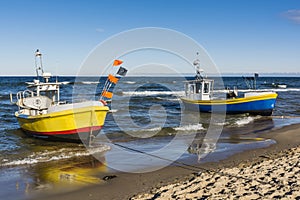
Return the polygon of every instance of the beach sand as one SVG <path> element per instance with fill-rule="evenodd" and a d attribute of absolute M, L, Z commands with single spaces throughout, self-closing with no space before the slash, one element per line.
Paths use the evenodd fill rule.
<path fill-rule="evenodd" d="M 137 195 L 131 199 L 135 200 L 140 199 L 195 199 L 200 198 L 204 199 L 208 198 L 217 199 L 256 199 L 260 198 L 269 199 L 276 199 L 280 198 L 291 199 L 300 199 L 300 148 L 293 148 L 284 152 L 278 157 L 274 159 L 270 159 L 266 156 L 266 160 L 252 164 L 247 167 L 241 165 L 237 167 L 223 169 L 219 171 L 201 172 L 193 174 L 186 180 L 164 186 L 159 188 L 153 189 L 148 193 Z"/>
<path fill-rule="evenodd" d="M 72 192 L 43 195 L 42 199 L 60 199 L 69 200 L 84 199 L 88 200 L 105 199 L 258 199 L 256 198 L 267 199 L 281 198 L 284 199 L 300 199 L 300 124 L 292 125 L 276 130 L 269 131 L 261 134 L 261 137 L 274 139 L 277 143 L 266 148 L 254 149 L 239 153 L 219 162 L 203 163 L 194 167 L 180 166 L 171 166 L 152 172 L 139 174 L 129 173 L 115 173 L 106 175 L 116 175 L 115 178 L 107 180 L 105 184 L 83 188 Z M 34 199 L 41 199 L 40 195 Z"/>

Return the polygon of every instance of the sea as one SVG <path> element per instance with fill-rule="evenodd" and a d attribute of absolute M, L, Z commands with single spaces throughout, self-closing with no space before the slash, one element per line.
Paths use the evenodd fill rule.
<path fill-rule="evenodd" d="M 219 161 L 235 153 L 255 148 L 262 148 L 276 143 L 276 141 L 262 138 L 261 133 L 293 124 L 300 123 L 300 77 L 259 77 L 256 82 L 256 91 L 273 91 L 279 94 L 273 115 L 269 117 L 259 116 L 251 116 L 246 114 L 234 115 L 226 115 L 191 112 L 186 112 L 180 98 L 185 95 L 184 82 L 194 77 L 127 77 L 121 78 L 117 85 L 111 88 L 114 94 L 112 100 L 108 102 L 110 109 L 103 128 L 90 148 L 82 144 L 44 140 L 27 136 L 20 128 L 14 113 L 18 110 L 17 106 L 11 103 L 10 93 L 14 103 L 16 92 L 25 90 L 28 83 L 32 82 L 36 77 L 25 77 L 0 77 L 0 199 L 24 199 L 31 198 L 40 193 L 62 192 L 69 191 L 92 184 L 101 184 L 106 174 L 123 172 L 138 173 L 153 171 L 169 165 L 179 165 L 183 163 L 190 165 L 195 165 L 200 162 Z M 53 81 L 62 82 L 61 89 L 61 100 L 72 102 L 91 100 L 98 100 L 107 78 L 89 77 L 53 77 Z M 250 90 L 243 77 L 222 77 L 215 84 L 214 96 L 223 96 L 228 88 L 238 88 L 240 94 Z M 272 83 L 286 84 L 288 88 L 275 88 Z"/>

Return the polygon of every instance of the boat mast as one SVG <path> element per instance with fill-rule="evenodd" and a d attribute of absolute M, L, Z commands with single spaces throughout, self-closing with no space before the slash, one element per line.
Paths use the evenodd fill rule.
<path fill-rule="evenodd" d="M 40 76 L 44 73 L 42 62 L 42 55 L 39 50 L 38 48 L 35 53 L 35 60 L 36 74 L 38 79 L 39 77 Z M 38 73 L 41 72 L 41 74 Z"/>
<path fill-rule="evenodd" d="M 200 60 L 197 58 L 193 63 L 194 66 L 196 70 L 196 75 L 195 79 L 198 80 L 203 80 L 203 77 L 201 73 L 203 73 L 203 69 L 200 68 Z M 199 52 L 196 53 L 198 57 L 199 53 Z"/>

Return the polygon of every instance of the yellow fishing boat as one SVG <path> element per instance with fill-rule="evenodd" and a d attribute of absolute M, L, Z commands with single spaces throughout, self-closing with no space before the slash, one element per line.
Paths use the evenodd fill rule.
<path fill-rule="evenodd" d="M 11 102 L 16 104 L 19 108 L 15 115 L 16 116 L 20 126 L 28 135 L 44 138 L 75 141 L 86 141 L 90 142 L 100 131 L 104 124 L 109 108 L 106 103 L 105 98 L 112 98 L 112 92 L 109 91 L 111 84 L 107 84 L 112 80 L 115 85 L 119 78 L 110 74 L 99 101 L 92 101 L 69 103 L 60 100 L 60 88 L 61 82 L 48 82 L 52 74 L 43 72 L 42 61 L 41 59 L 42 55 L 37 49 L 35 57 L 36 59 L 36 65 L 37 79 L 32 82 L 34 83 L 29 83 L 28 89 L 16 93 L 17 101 L 13 102 L 13 98 L 11 93 Z M 121 67 L 123 71 L 118 75 L 123 76 L 126 74 L 127 70 Z"/>

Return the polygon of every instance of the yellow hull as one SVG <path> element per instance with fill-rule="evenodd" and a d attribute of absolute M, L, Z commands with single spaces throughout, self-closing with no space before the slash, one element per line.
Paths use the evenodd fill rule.
<path fill-rule="evenodd" d="M 224 105 L 233 104 L 246 103 L 256 101 L 272 99 L 276 99 L 278 95 L 277 93 L 272 93 L 268 94 L 264 94 L 257 96 L 246 97 L 230 99 L 211 100 L 192 100 L 185 98 L 180 98 L 186 102 L 191 103 L 205 105 Z"/>
<path fill-rule="evenodd" d="M 32 116 L 30 115 L 21 114 L 18 112 L 15 113 L 21 128 L 26 132 L 32 135 L 41 136 L 50 136 L 63 138 L 68 139 L 80 139 L 79 134 L 86 134 L 87 137 L 90 132 L 99 132 L 103 125 L 109 108 L 106 106 L 89 106 L 87 107 L 77 108 L 54 112 L 52 113 Z"/>

